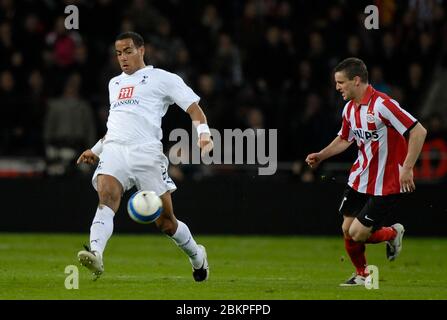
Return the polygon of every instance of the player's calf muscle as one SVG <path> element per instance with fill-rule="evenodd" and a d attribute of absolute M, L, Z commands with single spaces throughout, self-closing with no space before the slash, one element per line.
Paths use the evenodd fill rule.
<path fill-rule="evenodd" d="M 174 235 L 177 229 L 177 222 L 175 218 L 170 216 L 166 217 L 166 216 L 161 215 L 159 219 L 156 221 L 156 225 L 158 229 L 169 236 L 170 236 Z"/>

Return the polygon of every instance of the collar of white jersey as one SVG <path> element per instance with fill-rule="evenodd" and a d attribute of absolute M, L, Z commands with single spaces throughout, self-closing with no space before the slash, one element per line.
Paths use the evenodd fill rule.
<path fill-rule="evenodd" d="M 124 76 L 130 77 L 131 76 L 137 75 L 142 72 L 145 71 L 146 71 L 150 70 L 154 68 L 153 65 L 148 65 L 136 71 L 132 74 L 129 75 L 124 72 L 123 71 L 121 75 Z"/>

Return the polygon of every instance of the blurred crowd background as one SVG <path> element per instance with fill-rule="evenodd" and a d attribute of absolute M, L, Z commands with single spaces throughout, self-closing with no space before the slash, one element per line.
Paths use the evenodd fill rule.
<path fill-rule="evenodd" d="M 368 66 L 370 81 L 375 88 L 388 94 L 419 119 L 429 130 L 429 139 L 446 136 L 444 115 L 436 112 L 424 113 L 423 109 L 437 70 L 447 67 L 447 2 L 438 0 L 315 1 L 293 0 L 252 0 L 192 1 L 170 0 L 148 1 L 141 0 L 123 1 L 102 0 L 90 1 L 60 1 L 0 0 L 0 158 L 45 158 L 46 174 L 68 174 L 79 152 L 94 145 L 105 132 L 109 106 L 107 89 L 108 79 L 121 73 L 115 57 L 114 38 L 123 31 L 135 31 L 143 35 L 146 42 L 146 63 L 179 74 L 201 97 L 200 104 L 207 114 L 210 126 L 217 129 L 232 128 L 278 128 L 278 161 L 292 164 L 289 169 L 304 179 L 312 179 L 303 168 L 302 161 L 309 152 L 318 151 L 332 140 L 339 130 L 343 101 L 335 89 L 332 70 L 344 58 L 354 56 L 363 59 Z M 163 120 L 164 140 L 172 129 L 180 127 L 190 128 L 190 120 L 179 108 L 173 107 Z M 379 30 L 366 30 L 364 8 L 370 4 L 378 5 L 380 17 Z M 64 8 L 71 3 L 79 8 L 79 30 L 66 30 Z M 346 155 L 336 159 L 350 161 L 354 159 Z"/>

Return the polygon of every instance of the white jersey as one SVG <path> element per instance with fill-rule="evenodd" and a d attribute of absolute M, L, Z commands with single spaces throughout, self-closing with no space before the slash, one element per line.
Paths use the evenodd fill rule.
<path fill-rule="evenodd" d="M 131 144 L 152 143 L 161 145 L 162 134 L 161 123 L 162 118 L 166 113 L 169 106 L 175 103 L 185 111 L 191 104 L 200 100 L 199 96 L 195 94 L 191 88 L 187 86 L 181 78 L 175 74 L 151 66 L 147 66 L 130 75 L 124 73 L 111 79 L 109 83 L 109 89 L 110 111 L 107 123 L 107 132 L 105 142 L 115 142 L 128 145 Z"/>

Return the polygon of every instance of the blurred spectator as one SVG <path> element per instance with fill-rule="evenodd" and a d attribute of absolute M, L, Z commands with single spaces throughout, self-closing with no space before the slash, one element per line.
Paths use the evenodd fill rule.
<path fill-rule="evenodd" d="M 362 47 L 362 44 L 360 38 L 356 35 L 352 35 L 348 37 L 347 44 L 347 49 L 346 56 L 351 57 L 365 57 L 366 55 Z"/>
<path fill-rule="evenodd" d="M 436 0 L 410 0 L 409 3 L 409 8 L 414 12 L 415 12 L 417 20 L 417 27 L 418 27 L 422 29 L 431 23 L 431 22 L 433 18 L 433 12 L 435 1 Z"/>
<path fill-rule="evenodd" d="M 390 97 L 395 100 L 400 102 L 402 107 L 405 109 L 407 109 L 407 98 L 402 87 L 398 86 L 391 86 Z"/>
<path fill-rule="evenodd" d="M 390 0 L 388 1 L 376 1 L 380 14 L 380 27 L 385 28 L 387 28 L 391 26 L 395 20 L 396 10 L 396 1 L 394 0 Z"/>
<path fill-rule="evenodd" d="M 213 69 L 212 69 L 216 74 L 220 85 L 224 91 L 232 89 L 241 85 L 243 80 L 242 76 L 242 72 L 241 61 L 239 51 L 228 34 L 224 33 L 220 34 L 216 52 L 215 55 Z"/>
<path fill-rule="evenodd" d="M 69 69 L 79 74 L 82 80 L 80 91 L 82 94 L 92 98 L 96 96 L 98 91 L 97 82 L 95 78 L 91 76 L 92 70 L 94 70 L 95 65 L 93 64 L 91 59 L 89 59 L 89 51 L 87 45 L 83 43 L 78 44 L 74 51 L 74 59 L 73 66 Z"/>
<path fill-rule="evenodd" d="M 246 123 L 247 127 L 255 130 L 258 135 L 259 133 L 258 129 L 265 129 L 264 122 L 264 117 L 262 111 L 256 108 L 252 108 L 250 109 L 249 109 L 246 115 Z"/>
<path fill-rule="evenodd" d="M 218 129 L 222 129 L 231 127 L 232 119 L 233 118 L 234 106 L 229 105 L 225 105 L 225 102 L 221 94 L 217 91 L 215 79 L 209 74 L 202 74 L 198 77 L 197 92 L 201 99 L 200 104 L 206 112 L 209 123 L 212 124 L 212 127 Z"/>
<path fill-rule="evenodd" d="M 26 80 L 27 75 L 27 71 L 24 65 L 23 55 L 22 52 L 18 51 L 14 51 L 12 54 L 11 59 L 11 63 L 9 68 L 14 75 L 16 80 L 17 92 L 23 92 Z"/>
<path fill-rule="evenodd" d="M 423 102 L 421 92 L 424 92 L 425 83 L 425 79 L 423 76 L 423 71 L 421 65 L 417 63 L 413 63 L 408 67 L 407 74 L 407 78 L 405 83 L 406 99 L 405 98 L 406 104 L 406 108 L 410 113 L 417 114 L 417 110 L 423 106 L 419 105 Z"/>
<path fill-rule="evenodd" d="M 0 21 L 5 20 L 7 20 L 11 21 L 16 17 L 16 13 L 17 9 L 16 10 L 14 0 L 4 0 L 0 1 Z"/>
<path fill-rule="evenodd" d="M 370 76 L 370 82 L 375 89 L 388 95 L 390 95 L 391 91 L 391 88 L 388 83 L 385 82 L 382 68 L 379 66 L 372 66 L 369 72 Z M 401 100 L 396 100 L 399 101 L 403 101 Z"/>
<path fill-rule="evenodd" d="M 312 92 L 306 97 L 303 111 L 297 110 L 294 115 L 290 130 L 292 137 L 293 135 L 294 146 L 297 150 L 291 152 L 293 162 L 292 169 L 292 173 L 299 176 L 303 182 L 311 182 L 315 181 L 315 176 L 319 172 L 311 170 L 308 166 L 303 163 L 302 155 L 310 153 L 313 150 L 320 150 L 326 146 L 335 136 L 337 132 L 332 118 L 325 107 L 324 103 L 318 95 Z"/>
<path fill-rule="evenodd" d="M 315 31 L 310 33 L 308 37 L 309 48 L 307 54 L 307 59 L 310 63 L 313 71 L 316 77 L 320 79 L 324 79 L 330 76 L 330 70 L 329 65 L 330 61 L 328 53 L 325 48 L 325 40 L 320 32 Z"/>
<path fill-rule="evenodd" d="M 81 79 L 79 74 L 72 74 L 64 86 L 63 95 L 59 98 L 48 101 L 48 111 L 46 115 L 44 130 L 44 138 L 46 149 L 46 154 L 49 165 L 48 170 L 48 174 L 64 174 L 74 165 L 74 161 L 78 154 L 85 149 L 91 147 L 97 141 L 96 131 L 93 114 L 90 105 L 79 96 L 79 90 L 81 86 Z"/>
<path fill-rule="evenodd" d="M 109 103 L 108 90 L 108 86 L 110 79 L 122 73 L 117 58 L 114 44 L 109 46 L 109 48 L 106 60 L 105 58 L 105 63 L 99 74 L 98 78 L 99 82 L 97 90 L 98 90 L 99 94 L 102 98 L 103 103 L 107 104 Z M 147 57 L 147 51 L 146 54 Z"/>
<path fill-rule="evenodd" d="M 11 71 L 7 70 L 0 73 L 0 97 L 1 105 L 0 110 L 1 114 L 0 119 L 1 136 L 0 153 L 2 154 L 17 155 L 24 146 L 25 141 L 25 126 L 24 124 L 25 120 L 23 116 L 27 114 L 26 106 L 20 96 L 16 88 L 16 81 Z"/>
<path fill-rule="evenodd" d="M 94 49 L 100 53 L 106 53 L 110 44 L 114 41 L 116 36 L 119 32 L 121 25 L 117 23 L 97 23 L 96 15 L 100 14 L 102 17 L 107 17 L 108 21 L 118 22 L 123 20 L 124 13 L 119 2 L 112 0 L 96 0 L 86 8 L 89 12 L 90 18 L 89 16 L 87 28 L 95 39 L 100 39 L 103 41 L 96 41 L 90 44 Z M 150 20 L 149 23 L 153 23 L 153 20 Z M 148 20 L 151 16 L 147 16 Z M 154 14 L 154 11 L 150 12 Z"/>
<path fill-rule="evenodd" d="M 208 4 L 205 8 L 201 19 L 201 23 L 202 27 L 206 30 L 205 32 L 210 36 L 214 38 L 217 37 L 217 36 L 220 31 L 222 26 L 222 22 L 217 9 L 215 5 Z"/>
<path fill-rule="evenodd" d="M 35 68 L 43 68 L 43 58 L 42 54 L 44 49 L 45 44 L 45 40 L 44 27 L 43 23 L 35 13 L 29 13 L 25 18 L 23 25 L 24 29 L 21 35 L 21 50 L 23 53 L 26 66 L 30 69 Z M 32 50 L 28 49 L 32 48 Z"/>
<path fill-rule="evenodd" d="M 296 74 L 294 78 L 291 91 L 290 93 L 291 97 L 291 102 L 290 107 L 294 108 L 294 106 L 301 102 L 308 94 L 312 90 L 317 90 L 318 85 L 317 84 L 315 75 L 314 75 L 312 67 L 308 60 L 303 60 L 298 63 Z"/>
<path fill-rule="evenodd" d="M 162 16 L 155 6 L 151 5 L 151 1 L 143 0 L 133 0 L 132 3 L 126 13 L 127 20 L 132 21 L 134 26 L 133 30 L 141 33 L 146 36 L 151 33 L 155 31 L 157 26 L 159 23 Z M 121 30 L 124 32 L 129 30 Z"/>
<path fill-rule="evenodd" d="M 44 55 L 45 64 L 48 71 L 48 79 L 53 86 L 51 93 L 53 95 L 59 95 L 62 89 L 61 84 L 65 83 L 68 71 L 69 73 L 75 65 L 76 61 L 76 48 L 81 42 L 81 36 L 76 32 L 65 29 L 65 16 L 58 16 L 54 24 L 54 28 L 47 34 L 45 39 L 46 43 L 46 49 Z"/>
<path fill-rule="evenodd" d="M 284 29 L 288 29 L 294 26 L 294 22 L 293 13 L 292 7 L 289 1 L 284 1 L 284 0 L 277 3 L 275 10 L 275 17 L 273 21 L 273 23 L 277 25 L 281 28 Z"/>
<path fill-rule="evenodd" d="M 321 99 L 316 93 L 311 93 L 305 98 L 303 111 L 297 109 L 297 113 L 294 116 L 294 120 L 292 123 L 292 129 L 294 132 L 294 140 L 301 153 L 306 154 L 310 153 L 313 150 L 319 150 L 326 146 L 328 141 L 334 136 L 333 127 L 333 121 L 325 108 Z"/>
<path fill-rule="evenodd" d="M 59 16 L 56 20 L 54 28 L 46 37 L 46 43 L 50 51 L 50 56 L 47 56 L 47 62 L 51 63 L 53 62 L 58 67 L 62 68 L 70 66 L 75 63 L 75 50 L 77 45 L 80 41 L 79 35 L 75 32 L 68 32 L 65 28 L 65 16 Z"/>
<path fill-rule="evenodd" d="M 0 23 L 0 67 L 2 70 L 7 68 L 11 66 L 12 56 L 15 50 L 12 39 L 12 32 L 10 23 L 6 22 Z"/>
<path fill-rule="evenodd" d="M 134 21 L 132 20 L 128 17 L 124 17 L 121 21 L 121 25 L 120 28 L 119 33 L 133 31 L 137 30 L 136 29 Z"/>
<path fill-rule="evenodd" d="M 345 14 L 342 7 L 338 5 L 331 5 L 328 10 L 328 24 L 326 28 L 325 33 L 327 41 L 327 46 L 331 53 L 336 57 L 341 58 L 343 53 L 344 48 L 339 44 L 346 43 L 346 35 L 347 23 Z"/>
<path fill-rule="evenodd" d="M 186 47 L 182 47 L 178 49 L 176 53 L 176 57 L 175 61 L 173 65 L 172 71 L 177 74 L 186 82 L 190 83 L 195 79 L 196 71 L 192 64 L 192 63 L 190 59 L 190 54 L 187 48 Z"/>
<path fill-rule="evenodd" d="M 179 38 L 172 35 L 170 22 L 166 19 L 161 19 L 157 26 L 156 32 L 153 36 L 149 37 L 149 45 L 157 51 L 158 63 L 158 67 L 168 69 L 172 69 L 176 59 L 176 55 L 179 50 L 184 47 L 183 43 Z"/>
<path fill-rule="evenodd" d="M 414 50 L 414 60 L 419 62 L 423 68 L 423 72 L 428 75 L 432 70 L 432 69 L 436 62 L 436 54 L 434 48 L 432 36 L 427 32 L 420 33 L 418 45 Z"/>
<path fill-rule="evenodd" d="M 427 136 L 426 140 L 429 141 L 437 139 L 443 139 L 447 144 L 447 119 L 441 113 L 435 112 L 437 113 L 432 113 L 428 118 L 423 121 L 424 125 L 427 129 Z"/>
<path fill-rule="evenodd" d="M 43 131 L 43 124 L 46 111 L 47 95 L 45 88 L 44 78 L 40 70 L 36 69 L 32 71 L 27 80 L 27 88 L 24 102 L 27 107 L 28 111 L 25 118 L 29 142 L 29 146 L 33 154 L 43 155 L 44 151 L 42 135 Z"/>
<path fill-rule="evenodd" d="M 403 71 L 401 63 L 402 61 L 402 57 L 397 46 L 396 40 L 391 32 L 386 32 L 382 38 L 382 50 L 376 58 L 375 64 L 381 66 L 384 72 L 384 76 L 385 80 L 392 84 L 399 84 L 402 72 Z"/>
<path fill-rule="evenodd" d="M 209 72 L 212 63 L 212 59 L 211 55 L 214 51 L 217 43 L 217 38 L 222 27 L 222 20 L 215 5 L 207 4 L 201 12 L 201 15 L 198 19 L 198 24 L 191 29 L 192 33 L 189 38 L 194 41 L 194 45 L 190 45 L 190 49 L 199 72 Z M 192 39 L 200 39 L 200 41 L 194 40 Z"/>
<path fill-rule="evenodd" d="M 276 95 L 284 86 L 285 82 L 289 80 L 291 76 L 290 66 L 292 62 L 292 57 L 289 53 L 281 37 L 281 31 L 277 26 L 273 26 L 268 28 L 265 34 L 265 38 L 258 50 L 263 53 L 253 58 L 253 62 L 257 67 L 250 68 L 253 70 L 257 68 L 256 75 L 257 73 L 257 84 L 260 89 L 275 92 Z"/>
<path fill-rule="evenodd" d="M 243 58 L 244 60 L 252 58 L 256 53 L 255 51 L 263 36 L 264 24 L 262 19 L 259 15 L 256 5 L 255 1 L 247 1 L 244 6 L 242 16 L 236 23 L 236 29 L 239 31 L 235 36 L 236 41 L 241 47 Z M 247 73 L 250 74 L 253 72 L 251 70 L 247 70 Z"/>

